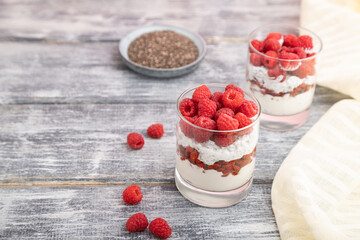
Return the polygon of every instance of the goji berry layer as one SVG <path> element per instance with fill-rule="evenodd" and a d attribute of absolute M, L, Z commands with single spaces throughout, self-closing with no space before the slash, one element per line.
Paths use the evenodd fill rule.
<path fill-rule="evenodd" d="M 222 177 L 226 177 L 231 174 L 233 175 L 237 175 L 241 169 L 251 162 L 256 156 L 256 145 L 252 152 L 248 154 L 241 157 L 241 158 L 229 161 L 220 160 L 211 165 L 206 164 L 199 159 L 199 152 L 195 149 L 189 146 L 185 147 L 179 144 L 177 150 L 180 157 L 180 159 L 184 161 L 188 160 L 192 164 L 205 170 L 214 170 L 223 174 Z"/>
<path fill-rule="evenodd" d="M 308 91 L 316 85 L 314 84 L 307 84 L 303 83 L 301 84 L 293 90 L 289 92 L 286 92 L 276 93 L 272 90 L 266 88 L 256 80 L 251 80 L 252 87 L 254 85 L 255 85 L 259 87 L 261 89 L 260 92 L 264 95 L 268 94 L 269 95 L 280 97 L 282 97 L 287 94 L 290 94 L 290 96 L 294 97 L 297 95 L 304 93 Z M 253 91 L 255 90 L 253 89 L 252 89 Z"/>

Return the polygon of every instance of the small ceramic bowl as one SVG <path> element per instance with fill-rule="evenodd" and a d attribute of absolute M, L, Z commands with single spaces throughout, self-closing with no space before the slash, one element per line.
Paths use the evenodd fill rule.
<path fill-rule="evenodd" d="M 146 26 L 133 31 L 128 34 L 120 41 L 119 46 L 120 55 L 124 63 L 132 70 L 141 74 L 153 77 L 162 78 L 166 78 L 177 77 L 188 73 L 194 70 L 198 67 L 200 63 L 203 59 L 206 53 L 206 44 L 203 38 L 197 34 L 181 28 L 169 26 Z M 168 69 L 152 68 L 140 65 L 130 60 L 128 56 L 128 48 L 133 40 L 134 40 L 143 34 L 156 31 L 163 31 L 165 30 L 172 31 L 185 36 L 192 40 L 197 47 L 199 52 L 198 58 L 193 62 L 187 65 L 181 67 Z"/>

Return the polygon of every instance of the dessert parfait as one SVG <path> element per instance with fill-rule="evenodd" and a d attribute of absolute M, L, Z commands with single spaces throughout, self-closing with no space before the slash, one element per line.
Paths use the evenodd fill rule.
<path fill-rule="evenodd" d="M 250 35 L 248 60 L 247 69 L 247 86 L 259 101 L 262 107 L 264 115 L 262 119 L 269 120 L 269 116 L 273 116 L 274 120 L 280 122 L 285 119 L 290 122 L 286 123 L 288 128 L 296 128 L 303 124 L 306 120 L 308 115 L 308 111 L 311 105 L 315 89 L 317 66 L 318 61 L 317 56 L 321 49 L 321 41 L 316 35 L 305 29 L 286 26 L 273 26 L 269 25 L 256 30 Z M 294 118 L 285 118 L 281 119 L 282 116 L 294 116 Z M 279 30 L 276 32 L 271 32 L 272 29 Z M 269 124 L 274 126 L 274 122 Z"/>
<path fill-rule="evenodd" d="M 254 168 L 259 127 L 258 120 L 260 107 L 256 99 L 248 93 L 244 93 L 242 89 L 234 85 L 209 84 L 185 91 L 180 97 L 177 104 L 179 117 L 176 132 L 177 141 L 176 168 L 176 184 L 181 193 L 190 200 L 200 205 L 211 207 L 222 207 L 234 204 L 242 200 L 250 190 Z"/>

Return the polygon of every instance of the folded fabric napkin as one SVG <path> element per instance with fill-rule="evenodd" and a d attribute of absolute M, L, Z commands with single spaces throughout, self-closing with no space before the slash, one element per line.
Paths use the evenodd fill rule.
<path fill-rule="evenodd" d="M 351 96 L 357 100 L 343 100 L 337 103 L 317 122 L 292 150 L 282 164 L 274 179 L 271 196 L 273 208 L 280 234 L 282 239 L 327 239 L 360 239 L 360 65 L 360 0 L 302 0 L 301 25 L 317 33 L 323 41 L 324 47 L 321 58 L 321 68 L 318 74 L 318 84 L 322 85 Z"/>
<path fill-rule="evenodd" d="M 360 102 L 353 100 L 342 100 L 334 105 L 310 130 L 291 151 L 281 166 L 274 179 L 271 196 L 273 208 L 280 233 L 282 239 L 360 239 Z"/>
<path fill-rule="evenodd" d="M 303 0 L 301 8 L 301 26 L 305 27 L 313 31 L 320 36 L 323 42 L 323 50 L 320 57 L 320 68 L 318 73 L 317 84 L 331 88 L 351 96 L 360 101 L 360 10 L 360 0 Z"/>

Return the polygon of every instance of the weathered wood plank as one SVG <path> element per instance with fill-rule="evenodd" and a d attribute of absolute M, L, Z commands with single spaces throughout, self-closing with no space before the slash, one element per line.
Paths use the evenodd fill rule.
<path fill-rule="evenodd" d="M 195 72 L 179 78 L 171 79 L 158 79 L 142 76 L 127 69 L 120 59 L 116 43 L 69 44 L 9 43 L 1 43 L 0 48 L 0 104 L 43 103 L 104 103 L 175 102 L 180 93 L 187 88 L 210 82 L 238 82 L 244 79 L 245 73 L 246 43 L 224 43 L 217 45 L 210 45 L 206 59 Z"/>
<path fill-rule="evenodd" d="M 144 104 L 76 105 L 67 104 L 63 105 L 0 105 L 0 182 L 4 184 L 15 183 L 28 184 L 39 181 L 55 181 L 54 186 L 63 181 L 76 181 L 92 182 L 96 185 L 108 181 L 120 181 L 173 182 L 173 178 L 175 162 L 175 123 L 177 118 L 175 104 Z M 316 92 L 317 96 L 308 122 L 301 128 L 293 131 L 281 133 L 277 132 L 261 131 L 259 140 L 255 173 L 255 183 L 271 182 L 279 166 L 290 150 L 298 141 L 332 104 L 345 96 L 337 94 L 327 89 L 319 87 Z M 126 142 L 127 134 L 134 131 L 139 132 L 146 136 L 146 130 L 149 125 L 158 122 L 164 123 L 165 135 L 159 141 L 145 136 L 145 146 L 139 151 L 129 149 Z M 146 172 L 139 171 L 147 168 Z"/>
<path fill-rule="evenodd" d="M 0 239 L 34 238 L 39 239 L 131 239 L 155 239 L 150 233 L 148 229 L 141 233 L 130 233 L 126 231 L 125 224 L 128 217 L 137 212 L 144 212 L 150 221 L 159 216 L 167 220 L 172 227 L 173 231 L 171 239 L 279 239 L 279 235 L 271 208 L 270 197 L 271 185 L 254 185 L 247 199 L 239 204 L 232 207 L 219 209 L 210 209 L 196 206 L 183 198 L 173 185 L 166 186 L 141 186 L 144 197 L 140 204 L 132 206 L 127 205 L 121 201 L 122 192 L 125 186 L 82 188 L 0 188 Z"/>
<path fill-rule="evenodd" d="M 131 0 L 124 1 L 108 0 L 99 5 L 97 1 L 80 1 L 76 0 L 60 1 L 22 0 L 18 1 L 6 0 L 0 2 L 0 39 L 42 40 L 47 39 L 58 41 L 110 41 L 119 39 L 128 32 L 140 26 L 159 24 L 173 25 L 186 28 L 198 32 L 205 37 L 246 37 L 250 30 L 258 26 L 271 22 L 281 22 L 298 23 L 300 0 L 246 0 L 242 1 L 192 0 L 181 1 L 171 0 L 155 0 L 151 1 Z"/>
<path fill-rule="evenodd" d="M 184 89 L 191 87 L 212 82 L 233 83 L 238 84 L 244 82 L 247 48 L 246 43 L 223 43 L 209 46 L 207 57 L 197 70 L 192 73 L 182 77 L 171 79 L 155 79 L 136 74 L 126 68 L 120 60 L 116 43 L 69 44 L 9 43 L 1 43 L 0 48 L 0 104 L 45 103 L 170 103 L 175 103 L 177 98 Z M 329 95 L 329 103 L 320 99 L 320 104 L 331 104 L 342 96 L 338 93 L 321 91 L 320 95 L 325 94 Z"/>

